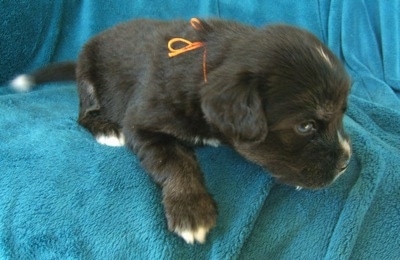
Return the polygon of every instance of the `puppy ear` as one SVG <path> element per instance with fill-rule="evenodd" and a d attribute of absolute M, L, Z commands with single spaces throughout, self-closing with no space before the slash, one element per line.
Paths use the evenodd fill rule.
<path fill-rule="evenodd" d="M 258 87 L 260 82 L 252 72 L 241 72 L 236 75 L 236 77 L 230 78 L 220 76 L 210 78 L 209 82 L 203 86 L 202 93 L 202 99 L 201 104 L 206 120 L 214 125 L 226 136 L 234 141 L 257 142 L 264 140 L 267 135 L 267 123 L 262 101 Z"/>

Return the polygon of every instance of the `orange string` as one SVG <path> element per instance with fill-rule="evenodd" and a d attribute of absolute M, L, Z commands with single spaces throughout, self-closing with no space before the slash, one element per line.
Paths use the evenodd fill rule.
<path fill-rule="evenodd" d="M 206 58 L 207 52 L 206 54 L 206 49 L 204 49 L 203 56 L 203 74 L 204 82 L 206 83 L 208 82 L 207 77 L 207 69 Z"/>
<path fill-rule="evenodd" d="M 192 27 L 196 30 L 201 30 L 202 28 L 202 26 L 200 20 L 196 18 L 192 18 L 190 21 Z"/>
<path fill-rule="evenodd" d="M 168 56 L 171 58 L 179 55 L 183 53 L 203 47 L 206 45 L 202 42 L 191 42 L 185 39 L 181 38 L 172 38 L 168 43 L 168 47 L 169 51 Z M 206 50 L 204 47 L 203 58 L 203 72 L 204 82 L 208 83 L 207 82 L 206 61 Z M 201 25 L 200 21 L 196 18 L 192 18 L 191 20 L 191 24 L 193 28 L 197 30 L 201 29 Z M 178 42 L 183 43 L 187 45 L 183 47 L 178 49 L 173 48 L 173 45 Z"/>
<path fill-rule="evenodd" d="M 169 57 L 174 57 L 181 54 L 192 50 L 197 49 L 204 46 L 204 43 L 200 42 L 191 42 L 185 39 L 181 38 L 172 38 L 168 43 L 168 48 L 170 52 L 168 53 Z M 186 44 L 186 46 L 178 49 L 174 49 L 172 45 L 177 42 L 181 42 Z"/>

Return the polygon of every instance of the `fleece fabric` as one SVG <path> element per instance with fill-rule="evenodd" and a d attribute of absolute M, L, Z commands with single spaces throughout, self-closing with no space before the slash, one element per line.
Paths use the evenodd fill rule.
<path fill-rule="evenodd" d="M 0 33 L 0 200 L 0 259 L 398 259 L 400 255 L 400 1 L 336 0 L 247 0 L 216 0 L 194 1 L 155 0 L 117 1 L 95 0 L 76 1 L 23 0 L 19 1 L 0 1 L 1 28 Z M 30 93 L 17 93 L 10 89 L 8 81 L 18 74 L 28 72 L 52 62 L 76 59 L 82 45 L 93 35 L 120 22 L 136 18 L 183 19 L 188 20 L 192 17 L 215 17 L 234 20 L 260 27 L 272 23 L 287 23 L 310 30 L 333 50 L 343 61 L 352 77 L 352 89 L 344 124 L 352 142 L 353 155 L 348 171 L 329 187 L 315 191 L 295 189 L 278 183 L 263 169 L 245 160 L 228 147 L 198 147 L 196 151 L 208 189 L 218 204 L 218 223 L 208 236 L 205 244 L 188 245 L 180 238 L 168 231 L 162 208 L 160 190 L 141 167 L 136 156 L 127 149 L 102 146 L 83 128 L 77 124 L 78 100 L 75 83 L 58 83 L 42 85 Z"/>

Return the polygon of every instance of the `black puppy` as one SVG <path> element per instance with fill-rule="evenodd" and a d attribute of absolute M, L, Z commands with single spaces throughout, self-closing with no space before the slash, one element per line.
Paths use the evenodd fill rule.
<path fill-rule="evenodd" d="M 185 239 L 189 243 L 205 241 L 206 234 L 216 223 L 217 212 L 215 202 L 207 191 L 192 145 L 216 145 L 223 143 L 229 145 L 246 158 L 266 168 L 280 182 L 298 187 L 311 188 L 321 188 L 333 182 L 347 167 L 351 153 L 348 138 L 343 129 L 342 120 L 346 107 L 350 81 L 342 65 L 330 50 L 311 34 L 303 30 L 283 25 L 269 26 L 259 29 L 228 21 L 192 19 L 191 23 L 182 21 L 167 22 L 140 20 L 119 25 L 96 36 L 85 45 L 77 64 L 61 64 L 49 67 L 32 74 L 18 77 L 13 83 L 17 87 L 27 83 L 38 83 L 77 77 L 80 102 L 79 123 L 90 131 L 100 143 L 111 145 L 126 145 L 136 153 L 145 169 L 162 188 L 163 202 L 169 229 Z"/>

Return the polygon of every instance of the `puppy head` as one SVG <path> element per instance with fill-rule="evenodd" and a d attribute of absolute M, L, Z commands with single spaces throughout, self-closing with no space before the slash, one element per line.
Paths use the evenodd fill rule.
<path fill-rule="evenodd" d="M 272 26 L 253 34 L 252 47 L 240 46 L 233 50 L 234 56 L 227 60 L 223 66 L 210 75 L 208 86 L 204 88 L 202 95 L 202 108 L 207 120 L 221 131 L 236 150 L 246 158 L 268 169 L 277 180 L 286 184 L 306 188 L 321 188 L 333 182 L 347 167 L 351 154 L 349 139 L 344 130 L 342 121 L 347 104 L 347 97 L 350 86 L 350 80 L 340 62 L 318 39 L 308 32 L 287 26 Z"/>

